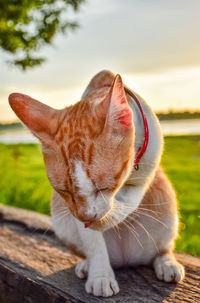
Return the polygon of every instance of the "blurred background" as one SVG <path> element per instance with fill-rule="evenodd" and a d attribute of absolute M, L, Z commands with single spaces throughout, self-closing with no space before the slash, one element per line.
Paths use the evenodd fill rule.
<path fill-rule="evenodd" d="M 200 0 L 170 0 L 166 1 L 142 0 L 0 0 L 0 161 L 1 165 L 0 176 L 0 203 L 35 210 L 49 215 L 49 204 L 51 188 L 47 179 L 39 144 L 29 131 L 24 128 L 8 105 L 8 95 L 13 92 L 25 93 L 51 106 L 59 109 L 77 102 L 91 78 L 102 69 L 108 69 L 115 73 L 120 73 L 125 83 L 142 96 L 158 115 L 165 137 L 165 147 L 162 159 L 162 165 L 177 191 L 180 213 L 180 235 L 176 242 L 176 250 L 200 256 L 199 236 L 200 224 L 200 114 L 200 17 Z"/>

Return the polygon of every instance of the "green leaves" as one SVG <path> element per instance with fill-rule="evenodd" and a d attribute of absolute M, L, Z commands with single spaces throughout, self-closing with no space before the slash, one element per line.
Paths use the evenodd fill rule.
<path fill-rule="evenodd" d="M 70 7 L 75 11 L 77 11 L 80 4 L 86 0 L 1 0 L 0 11 L 0 47 L 6 51 L 13 55 L 12 63 L 24 70 L 40 65 L 45 61 L 45 58 L 34 56 L 44 45 L 53 43 L 52 42 L 57 33 L 65 33 L 69 30 L 75 30 L 78 26 L 77 22 L 73 21 L 68 21 L 66 10 Z"/>
<path fill-rule="evenodd" d="M 13 63 L 17 66 L 18 66 L 24 70 L 26 70 L 28 68 L 32 68 L 36 66 L 41 65 L 45 60 L 46 62 L 45 58 L 39 57 L 41 58 L 34 58 L 33 56 L 29 56 L 29 53 L 26 53 L 25 56 L 25 58 L 23 59 L 14 60 Z"/>

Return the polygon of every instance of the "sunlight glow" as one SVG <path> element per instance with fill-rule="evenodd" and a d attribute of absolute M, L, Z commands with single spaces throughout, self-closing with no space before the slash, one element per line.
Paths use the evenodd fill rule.
<path fill-rule="evenodd" d="M 191 67 L 168 70 L 156 73 L 122 74 L 123 81 L 132 89 L 139 93 L 155 111 L 179 110 L 183 110 L 187 109 L 192 110 L 200 110 L 200 66 L 198 67 Z M 71 104 L 78 102 L 85 88 L 85 87 L 80 86 L 52 88 L 52 87 L 41 88 L 36 86 L 25 89 L 22 84 L 21 88 L 18 84 L 18 91 L 29 95 L 55 108 L 60 109 Z M 15 120 L 15 115 L 10 108 L 7 101 L 7 97 L 11 92 L 16 91 L 15 87 L 4 87 L 4 94 L 0 98 L 1 107 L 0 118 L 1 121 Z"/>

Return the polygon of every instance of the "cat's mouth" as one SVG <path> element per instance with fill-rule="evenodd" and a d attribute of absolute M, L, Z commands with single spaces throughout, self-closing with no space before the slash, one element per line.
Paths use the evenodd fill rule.
<path fill-rule="evenodd" d="M 85 228 L 87 228 L 94 222 L 92 221 L 93 222 L 88 222 L 84 223 Z"/>
<path fill-rule="evenodd" d="M 100 226 L 102 222 L 101 223 L 102 220 L 101 219 L 99 220 L 95 218 L 96 219 L 86 222 L 84 222 L 84 226 L 85 228 L 92 227 L 93 228 L 94 226 L 95 230 L 97 226 L 100 227 Z"/>
<path fill-rule="evenodd" d="M 91 227 L 93 229 L 97 229 L 97 230 L 101 229 L 102 225 L 109 220 L 108 218 L 108 214 L 110 213 L 112 209 L 108 210 L 110 211 L 103 213 L 105 214 L 101 214 L 101 216 L 96 215 L 92 218 L 90 219 L 92 220 L 82 221 L 84 225 L 85 228 Z"/>
<path fill-rule="evenodd" d="M 96 220 L 97 216 L 97 213 L 94 217 L 89 220 L 85 222 L 84 223 L 85 228 L 87 228 L 93 224 Z"/>
<path fill-rule="evenodd" d="M 95 220 L 87 222 L 84 222 L 84 224 L 85 228 L 86 228 L 90 227 L 91 229 L 98 230 L 102 230 L 103 225 L 104 227 L 105 222 L 106 222 L 109 220 L 105 218 L 107 218 L 107 214 L 105 215 L 100 218 L 96 218 Z"/>

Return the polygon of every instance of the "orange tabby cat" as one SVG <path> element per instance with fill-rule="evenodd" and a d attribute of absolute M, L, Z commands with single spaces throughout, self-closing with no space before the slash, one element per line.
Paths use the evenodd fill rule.
<path fill-rule="evenodd" d="M 174 240 L 177 235 L 178 219 L 177 214 L 176 197 L 172 187 L 159 165 L 162 149 L 163 141 L 158 120 L 143 99 L 137 95 L 147 120 L 149 129 L 149 142 L 139 164 L 139 170 L 134 169 L 134 163 L 138 149 L 144 143 L 144 122 L 141 116 L 141 111 L 131 95 L 126 92 L 120 75 L 115 76 L 109 71 L 102 71 L 92 79 L 83 95 L 81 101 L 72 106 L 60 110 L 56 110 L 25 95 L 19 94 L 11 94 L 9 98 L 10 105 L 17 115 L 41 142 L 44 158 L 49 179 L 54 189 L 52 200 L 52 219 L 55 231 L 59 238 L 77 253 L 85 257 L 84 261 L 77 264 L 75 271 L 78 278 L 88 278 L 85 287 L 87 292 L 95 295 L 108 297 L 119 292 L 119 288 L 111 265 L 116 267 L 130 265 L 152 264 L 158 279 L 168 282 L 172 281 L 179 282 L 184 276 L 184 268 L 175 259 L 173 254 Z M 108 82 L 112 86 L 105 86 Z"/>

